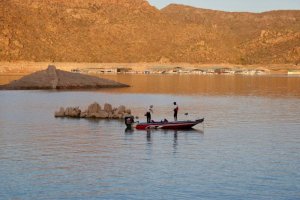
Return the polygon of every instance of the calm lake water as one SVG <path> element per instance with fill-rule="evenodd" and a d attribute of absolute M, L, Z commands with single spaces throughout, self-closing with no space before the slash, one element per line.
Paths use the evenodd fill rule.
<path fill-rule="evenodd" d="M 251 77 L 239 76 L 169 76 L 133 75 L 129 76 L 117 75 L 104 77 L 131 84 L 132 88 L 85 91 L 0 91 L 0 199 L 145 199 L 226 199 L 230 200 L 251 199 L 286 199 L 291 200 L 300 199 L 300 77 L 258 76 Z M 53 118 L 54 111 L 61 106 L 79 106 L 83 108 L 96 101 L 102 104 L 108 102 L 116 106 L 122 104 L 132 108 L 134 114 L 143 120 L 143 114 L 149 105 L 154 104 L 154 118 L 158 120 L 165 118 L 172 119 L 172 102 L 177 101 L 180 107 L 179 119 L 192 119 L 205 117 L 205 123 L 190 131 L 166 131 L 156 130 L 149 132 L 141 131 L 125 132 L 125 127 L 122 121 L 60 119 Z M 1 84 L 17 78 L 0 76 Z M 186 111 L 190 116 L 185 116 Z"/>

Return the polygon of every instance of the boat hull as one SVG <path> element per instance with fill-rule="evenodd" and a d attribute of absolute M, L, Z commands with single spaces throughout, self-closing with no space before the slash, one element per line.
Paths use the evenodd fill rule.
<path fill-rule="evenodd" d="M 200 120 L 191 121 L 187 121 L 169 122 L 161 122 L 145 123 L 141 123 L 137 124 L 135 128 L 138 130 L 158 129 L 162 129 L 179 130 L 190 129 L 198 124 L 203 123 L 204 121 L 204 119 L 200 119 Z"/>

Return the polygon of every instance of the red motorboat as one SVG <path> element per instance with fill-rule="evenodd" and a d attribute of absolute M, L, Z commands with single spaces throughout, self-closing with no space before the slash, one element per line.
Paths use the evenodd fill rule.
<path fill-rule="evenodd" d="M 139 130 L 156 129 L 171 129 L 175 130 L 184 129 L 190 129 L 196 125 L 204 122 L 204 118 L 202 119 L 201 119 L 193 121 L 184 121 L 166 122 L 161 122 L 143 123 L 139 123 L 134 127 Z"/>

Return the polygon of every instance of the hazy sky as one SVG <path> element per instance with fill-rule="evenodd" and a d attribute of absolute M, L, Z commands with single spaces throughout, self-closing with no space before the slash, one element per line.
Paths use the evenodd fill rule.
<path fill-rule="evenodd" d="M 273 10 L 285 10 L 287 9 L 300 10 L 300 0 L 148 0 L 150 4 L 157 7 L 158 8 L 162 8 L 171 3 L 173 3 L 189 5 L 202 8 L 206 8 L 218 10 L 233 11 L 240 11 L 259 12 Z"/>

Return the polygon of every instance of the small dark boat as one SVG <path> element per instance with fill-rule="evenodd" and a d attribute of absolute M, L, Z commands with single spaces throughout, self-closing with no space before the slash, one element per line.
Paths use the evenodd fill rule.
<path fill-rule="evenodd" d="M 193 121 L 185 121 L 167 122 L 161 122 L 143 123 L 139 123 L 134 127 L 138 130 L 156 129 L 170 129 L 174 130 L 185 129 L 190 129 L 196 125 L 204 122 L 204 118 L 202 119 L 201 119 Z"/>

